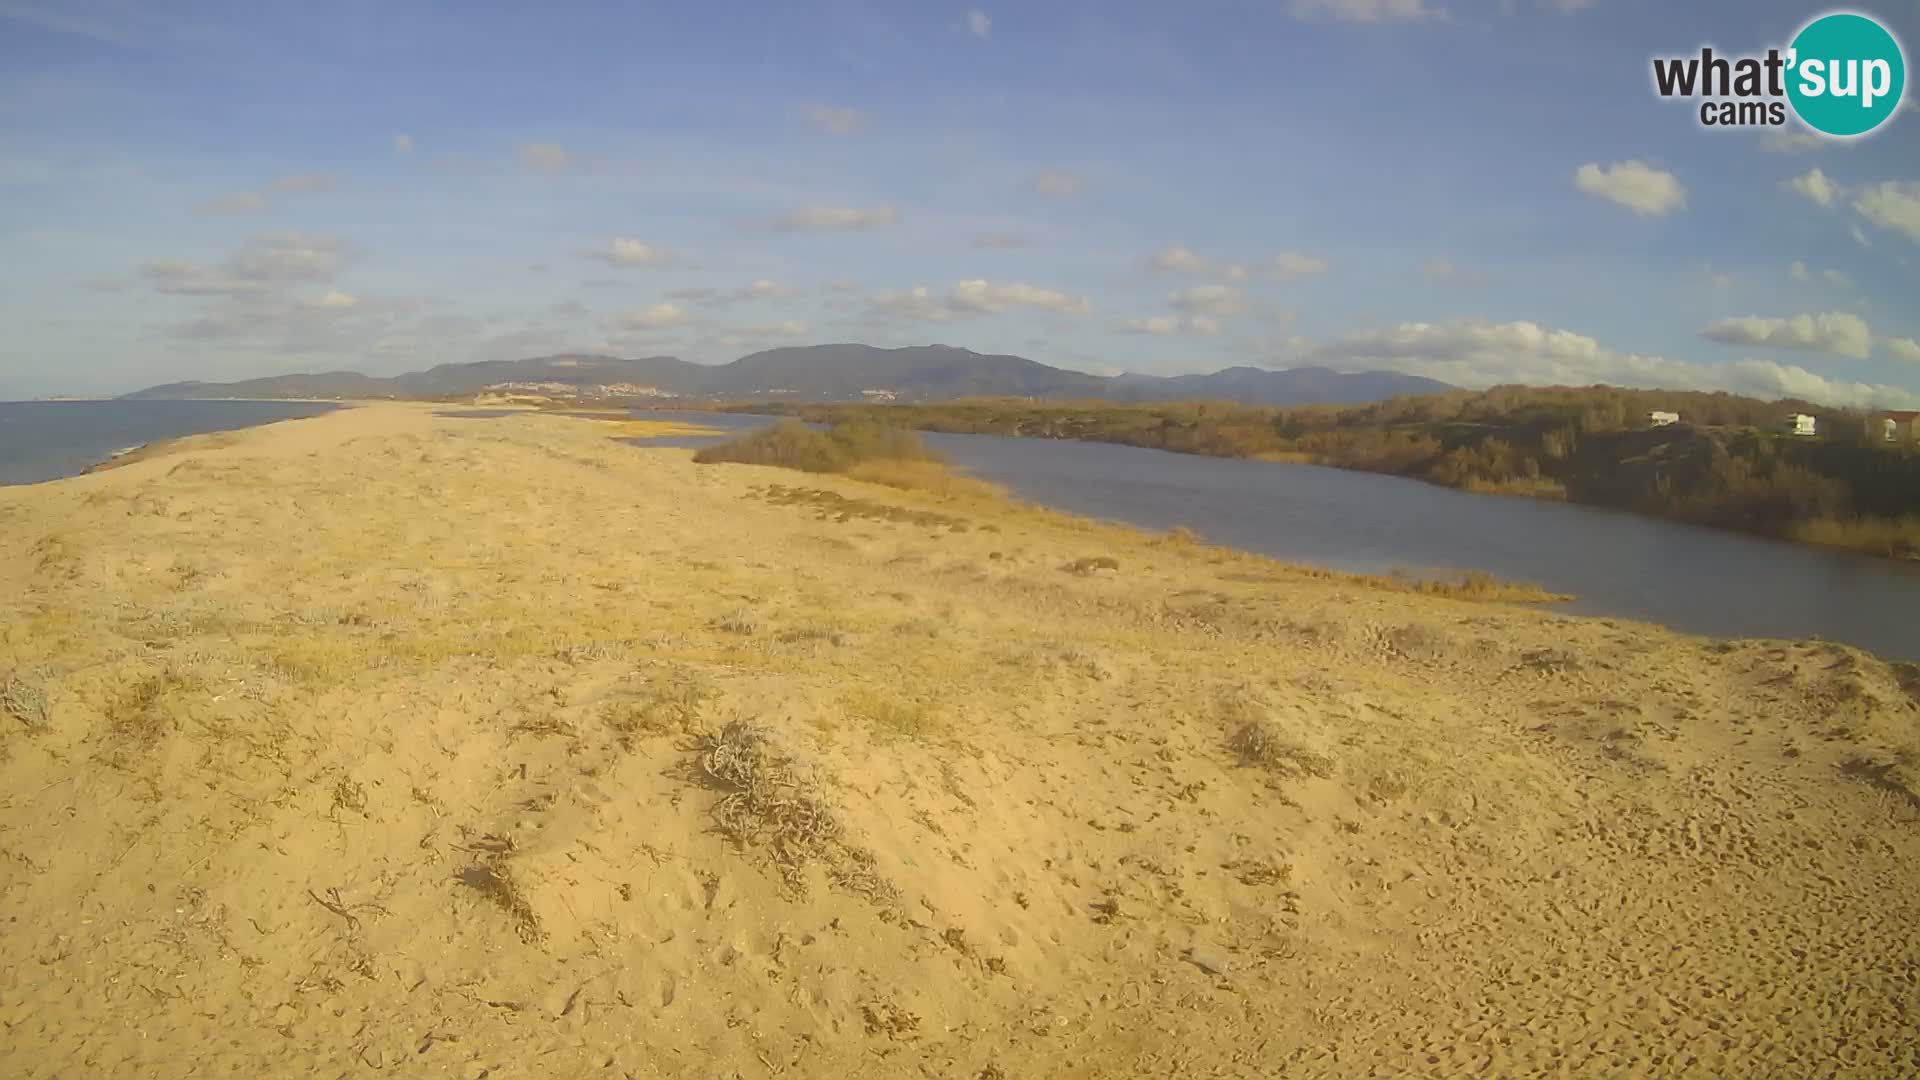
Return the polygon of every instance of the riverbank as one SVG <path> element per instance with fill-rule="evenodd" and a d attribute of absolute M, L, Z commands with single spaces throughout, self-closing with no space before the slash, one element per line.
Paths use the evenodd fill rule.
<path fill-rule="evenodd" d="M 396 1070 L 452 1075 L 1227 1076 L 1911 1074 L 1920 857 L 1914 668 L 1823 643 L 1713 642 L 1636 624 L 1407 593 L 1067 516 L 621 445 L 607 423 L 545 414 L 465 420 L 386 403 L 242 432 L 95 475 L 0 492 L 0 846 L 11 869 L 0 892 L 0 1062 L 9 1076 L 165 1076 Z"/>
<path fill-rule="evenodd" d="M 981 400 L 909 405 L 715 405 L 721 411 L 771 411 L 819 422 L 867 419 L 930 432 L 1094 441 L 1214 457 L 1306 464 L 1398 476 L 1474 493 L 1571 502 L 1902 561 L 1920 560 L 1920 451 L 1853 438 L 1788 439 L 1753 424 L 1791 405 L 1716 395 L 1617 390 L 1504 387 L 1355 406 L 1278 408 L 1214 402 L 1138 405 Z M 1702 422 L 1645 428 L 1627 423 L 1650 405 L 1664 407 L 1680 401 Z M 1838 412 L 1822 417 L 1822 432 L 1859 433 L 1865 424 L 1861 415 Z"/>

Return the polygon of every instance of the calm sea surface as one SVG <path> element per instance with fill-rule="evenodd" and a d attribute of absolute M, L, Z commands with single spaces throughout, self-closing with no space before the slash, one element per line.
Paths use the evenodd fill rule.
<path fill-rule="evenodd" d="M 969 473 L 1005 486 L 1021 499 L 1070 512 L 1156 530 L 1185 525 L 1213 542 L 1300 562 L 1357 572 L 1482 570 L 1506 579 L 1529 581 L 1579 598 L 1558 610 L 1648 620 L 1690 632 L 1727 637 L 1820 638 L 1859 645 L 1889 659 L 1920 660 L 1920 566 L 1807 547 L 1618 512 L 1530 499 L 1470 494 L 1396 477 L 1311 466 L 1201 457 L 1109 444 L 990 436 L 929 434 L 927 442 Z M 765 425 L 766 418 L 690 413 L 638 413 L 738 430 Z M 713 439 L 643 440 L 642 445 L 701 445 Z"/>
<path fill-rule="evenodd" d="M 162 439 L 249 427 L 280 420 L 317 415 L 337 407 L 328 404 L 237 401 L 86 401 L 82 402 L 0 402 L 0 485 L 26 484 L 76 475 L 119 451 Z"/>

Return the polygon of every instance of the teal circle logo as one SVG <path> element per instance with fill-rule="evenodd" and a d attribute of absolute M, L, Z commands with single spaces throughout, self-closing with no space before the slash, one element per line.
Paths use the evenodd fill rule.
<path fill-rule="evenodd" d="M 1787 96 L 1797 116 L 1810 127 L 1829 136 L 1850 137 L 1866 134 L 1883 124 L 1901 107 L 1906 88 L 1904 56 L 1898 41 L 1881 24 L 1863 15 L 1841 12 L 1821 16 L 1804 27 L 1792 41 L 1788 52 Z"/>

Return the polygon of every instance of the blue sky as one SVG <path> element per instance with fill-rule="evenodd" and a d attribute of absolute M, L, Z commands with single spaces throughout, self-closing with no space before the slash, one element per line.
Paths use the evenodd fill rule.
<path fill-rule="evenodd" d="M 763 347 L 830 341 L 954 344 L 1088 370 L 1175 373 L 1237 364 L 1405 369 L 1472 386 L 1507 381 L 1698 387 L 1853 404 L 1920 405 L 1920 112 L 1909 107 L 1871 137 L 1845 144 L 1777 130 L 1704 131 L 1689 105 L 1653 97 L 1650 56 L 1781 46 L 1821 5 L 1633 0 L 1255 0 L 903 3 L 279 4 L 0 0 L 0 375 L 0 397 L 121 392 L 159 381 L 349 368 L 383 375 L 448 362 L 582 350 L 722 362 Z M 1908 43 L 1920 42 L 1920 0 L 1862 5 Z"/>

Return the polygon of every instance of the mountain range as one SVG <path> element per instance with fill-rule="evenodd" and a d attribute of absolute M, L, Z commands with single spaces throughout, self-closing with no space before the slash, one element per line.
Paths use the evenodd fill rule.
<path fill-rule="evenodd" d="M 441 364 L 425 371 L 384 378 L 344 371 L 277 376 L 226 383 L 176 382 L 134 392 L 128 398 L 434 398 L 470 395 L 502 388 L 593 398 L 631 398 L 840 401 L 867 400 L 924 401 L 986 396 L 1143 402 L 1200 399 L 1274 405 L 1355 403 L 1453 389 L 1448 384 L 1417 376 L 1381 371 L 1342 373 L 1321 366 L 1278 371 L 1236 366 L 1212 373 L 1166 377 L 1136 374 L 1101 376 L 1057 368 L 1016 356 L 978 353 L 944 344 L 887 349 L 857 343 L 767 349 L 721 365 L 696 364 L 671 357 L 622 358 L 594 355 L 559 355 L 517 360 Z"/>

